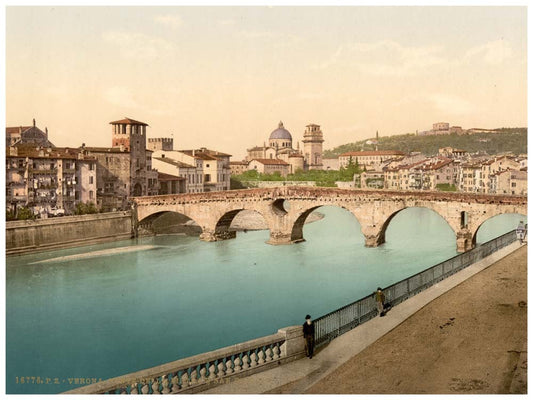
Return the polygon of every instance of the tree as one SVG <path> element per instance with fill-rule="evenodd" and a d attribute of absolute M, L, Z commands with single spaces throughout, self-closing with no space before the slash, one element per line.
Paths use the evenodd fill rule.
<path fill-rule="evenodd" d="M 85 203 L 79 202 L 78 204 L 77 202 L 74 212 L 75 215 L 94 214 L 98 212 L 97 208 L 93 202 L 89 202 Z"/>
<path fill-rule="evenodd" d="M 17 211 L 17 219 L 19 220 L 23 220 L 34 219 L 35 217 L 33 212 L 30 208 L 24 207 L 19 207 Z"/>

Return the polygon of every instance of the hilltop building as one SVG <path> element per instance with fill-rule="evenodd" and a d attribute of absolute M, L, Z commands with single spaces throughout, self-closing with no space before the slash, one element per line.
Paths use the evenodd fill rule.
<path fill-rule="evenodd" d="M 467 131 L 463 130 L 461 126 L 452 126 L 451 128 L 448 122 L 437 122 L 432 125 L 432 129 L 430 130 L 417 132 L 417 134 L 422 136 L 431 135 L 443 135 L 456 134 L 461 135 L 467 133 Z"/>

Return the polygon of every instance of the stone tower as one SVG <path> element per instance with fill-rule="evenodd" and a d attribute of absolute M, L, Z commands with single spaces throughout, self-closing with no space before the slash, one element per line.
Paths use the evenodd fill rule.
<path fill-rule="evenodd" d="M 306 169 L 311 170 L 321 170 L 323 167 L 322 161 L 323 147 L 323 134 L 321 130 L 319 125 L 313 124 L 308 124 L 305 129 L 303 142 L 304 144 L 304 156 Z"/>
<path fill-rule="evenodd" d="M 146 145 L 146 128 L 148 124 L 128 118 L 122 120 L 111 122 L 112 128 L 112 147 L 117 148 L 130 153 L 130 195 L 135 196 L 139 196 L 146 195 L 147 191 L 147 181 L 146 172 L 147 168 Z"/>
<path fill-rule="evenodd" d="M 173 151 L 173 138 L 148 138 L 148 149 L 154 151 L 162 150 L 165 151 Z"/>

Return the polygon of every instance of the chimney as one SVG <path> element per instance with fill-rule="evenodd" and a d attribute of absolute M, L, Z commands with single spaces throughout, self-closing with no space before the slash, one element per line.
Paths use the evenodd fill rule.
<path fill-rule="evenodd" d="M 36 125 L 36 122 L 34 117 L 33 119 L 33 127 L 37 126 Z"/>
<path fill-rule="evenodd" d="M 45 128 L 45 132 L 47 139 L 48 137 L 48 130 L 46 126 Z"/>
<path fill-rule="evenodd" d="M 22 134 L 22 126 L 20 126 L 19 129 L 19 134 Z"/>

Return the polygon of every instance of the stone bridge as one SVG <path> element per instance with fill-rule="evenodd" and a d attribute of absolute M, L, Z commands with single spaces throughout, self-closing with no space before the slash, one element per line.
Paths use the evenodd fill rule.
<path fill-rule="evenodd" d="M 350 211 L 360 223 L 366 246 L 373 247 L 378 246 L 385 242 L 385 232 L 392 218 L 399 212 L 410 207 L 422 207 L 431 209 L 440 215 L 450 226 L 456 234 L 457 250 L 461 252 L 475 248 L 477 231 L 486 220 L 499 214 L 512 213 L 527 215 L 527 196 L 488 195 L 452 192 L 365 190 L 286 186 L 273 188 L 240 190 L 187 194 L 138 197 L 134 198 L 134 204 L 136 219 L 136 232 L 139 225 L 149 226 L 154 219 L 166 212 L 177 212 L 194 220 L 203 229 L 199 239 L 206 241 L 214 241 L 234 238 L 237 233 L 229 230 L 232 220 L 241 210 L 254 210 L 263 216 L 270 230 L 269 244 L 288 244 L 304 241 L 303 230 L 304 222 L 311 212 L 322 206 L 338 206 Z"/>

